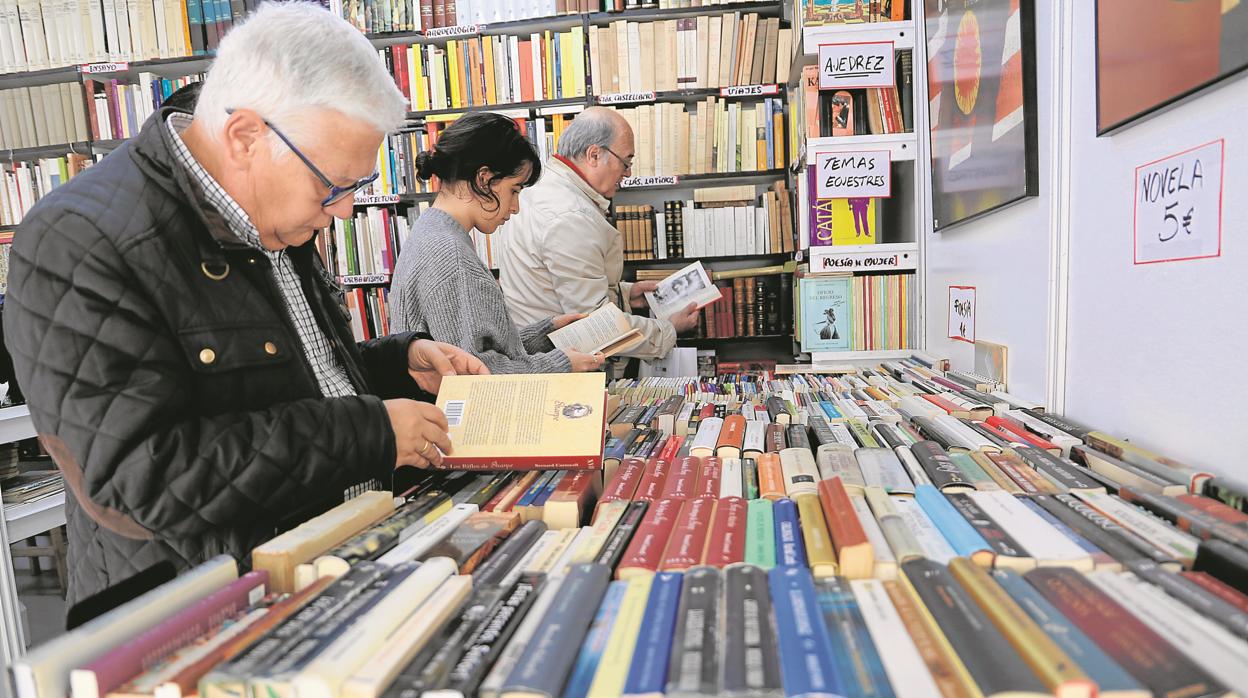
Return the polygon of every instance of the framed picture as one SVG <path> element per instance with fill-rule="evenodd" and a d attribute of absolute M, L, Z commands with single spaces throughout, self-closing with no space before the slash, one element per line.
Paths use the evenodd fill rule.
<path fill-rule="evenodd" d="M 1038 176 L 1035 80 L 1034 0 L 925 0 L 928 47 L 928 73 L 933 218 L 935 230 L 943 230 L 1038 194 Z"/>
<path fill-rule="evenodd" d="M 1248 67 L 1248 3 L 1222 0 L 1096 0 L 1097 133 L 1104 136 L 1141 118 L 1156 114 Z"/>

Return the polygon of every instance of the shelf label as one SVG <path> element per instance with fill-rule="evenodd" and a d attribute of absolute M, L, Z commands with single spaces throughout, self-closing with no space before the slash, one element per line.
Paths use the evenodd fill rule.
<path fill-rule="evenodd" d="M 670 186 L 678 184 L 679 180 L 678 176 L 670 175 L 665 176 L 633 177 L 624 178 L 620 184 L 620 188 L 630 188 L 660 186 Z"/>
<path fill-rule="evenodd" d="M 356 195 L 353 203 L 359 205 L 376 205 L 395 204 L 399 203 L 400 199 L 399 195 Z"/>
<path fill-rule="evenodd" d="M 80 74 L 96 74 L 124 72 L 130 68 L 128 62 L 101 62 L 81 65 L 79 68 Z"/>
<path fill-rule="evenodd" d="M 457 26 L 430 28 L 423 33 L 428 38 L 443 38 L 452 37 L 471 36 L 479 34 L 486 29 L 486 24 L 471 24 Z"/>
<path fill-rule="evenodd" d="M 1134 229 L 1135 265 L 1215 257 L 1221 256 L 1224 149 L 1224 140 L 1219 140 L 1137 167 L 1135 172 Z"/>
<path fill-rule="evenodd" d="M 822 199 L 833 198 L 886 198 L 891 196 L 891 150 L 877 151 L 850 151 L 818 153 L 816 157 L 817 171 L 817 197 Z"/>
<path fill-rule="evenodd" d="M 895 81 L 894 42 L 866 42 L 821 44 L 819 48 L 819 90 L 894 87 Z"/>
<path fill-rule="evenodd" d="M 873 252 L 869 251 L 838 252 L 835 246 L 811 247 L 810 254 L 811 272 L 858 272 L 881 271 L 904 271 L 917 269 L 917 253 L 913 251 L 902 251 L 898 252 L 884 251 Z"/>
<path fill-rule="evenodd" d="M 390 279 L 389 275 L 385 274 L 364 274 L 362 275 L 350 275 L 340 277 L 341 284 L 349 286 L 368 285 L 376 285 L 388 283 Z"/>
<path fill-rule="evenodd" d="M 746 97 L 751 96 L 774 95 L 779 94 L 779 88 L 777 84 L 757 84 L 755 85 L 734 86 L 721 88 L 719 93 L 721 97 Z"/>
<path fill-rule="evenodd" d="M 975 340 L 976 298 L 976 288 L 972 286 L 948 286 L 948 338 L 963 341 L 974 344 Z"/>
<path fill-rule="evenodd" d="M 597 104 L 604 105 L 634 103 L 643 103 L 656 101 L 656 93 L 652 91 L 650 92 L 632 92 L 616 93 L 600 95 L 596 98 Z"/>

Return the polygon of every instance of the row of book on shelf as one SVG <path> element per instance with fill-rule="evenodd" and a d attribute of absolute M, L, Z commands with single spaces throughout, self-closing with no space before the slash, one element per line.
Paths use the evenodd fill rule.
<path fill-rule="evenodd" d="M 189 84 L 202 80 L 203 75 L 192 75 L 175 78 L 164 78 L 148 73 L 140 73 L 137 84 L 128 84 L 115 79 L 105 80 L 86 79 L 82 82 L 88 98 L 86 102 L 90 132 L 92 140 L 114 140 L 127 139 L 137 135 L 146 121 L 164 102 L 175 91 Z"/>
<path fill-rule="evenodd" d="M 88 125 L 83 91 L 77 83 L 57 83 L 47 85 L 0 90 L 0 118 L 4 126 L 0 131 L 0 149 L 12 150 L 89 141 L 91 131 Z"/>
<path fill-rule="evenodd" d="M 624 244 L 624 259 L 631 260 L 698 258 L 786 253 L 795 251 L 795 241 L 791 211 L 791 197 L 783 181 L 779 181 L 759 196 L 752 185 L 701 188 L 694 190 L 692 200 L 671 200 L 663 202 L 661 211 L 650 205 L 618 205 L 614 207 L 616 228 L 620 230 Z"/>
<path fill-rule="evenodd" d="M 791 335 L 793 330 L 793 296 L 792 292 L 793 262 L 778 265 L 719 271 L 713 274 L 713 283 L 720 298 L 701 308 L 696 338 L 720 339 L 736 337 Z M 672 269 L 643 269 L 636 270 L 636 281 L 661 281 L 677 271 Z"/>
<path fill-rule="evenodd" d="M 914 274 L 808 274 L 804 264 L 798 271 L 796 323 L 795 334 L 805 352 L 896 350 L 913 348 L 918 341 L 919 327 Z"/>
<path fill-rule="evenodd" d="M 368 492 L 254 549 L 246 575 L 230 557 L 217 558 L 21 657 L 14 665 L 18 696 L 227 695 L 409 696 L 427 692 L 494 697 L 620 695 L 896 695 L 1224 696 L 1248 683 L 1248 514 L 1204 493 L 1220 479 L 1056 414 L 922 356 L 837 369 L 838 373 L 618 380 L 610 384 L 601 459 L 580 470 L 428 473 L 400 494 Z M 510 379 L 461 376 L 466 386 Z"/>
<path fill-rule="evenodd" d="M 879 22 L 902 21 L 910 18 L 910 0 L 799 0 L 800 6 L 794 16 L 805 26 L 820 26 L 842 24 L 855 24 Z"/>
<path fill-rule="evenodd" d="M 796 131 L 810 138 L 896 134 L 913 132 L 913 80 L 912 51 L 899 49 L 894 56 L 896 84 L 890 87 L 825 90 L 820 90 L 819 65 L 804 66 L 801 79 L 802 89 L 793 91 L 795 105 L 792 114 L 805 124 Z"/>
<path fill-rule="evenodd" d="M 39 198 L 91 165 L 94 161 L 91 156 L 71 153 L 61 157 L 45 158 L 30 162 L 0 163 L 0 175 L 3 179 L 0 188 L 0 226 L 16 226 Z"/>
<path fill-rule="evenodd" d="M 657 103 L 616 109 L 629 123 L 635 138 L 635 156 L 630 174 L 635 177 L 767 171 L 786 167 L 784 104 L 779 98 L 766 98 L 750 103 L 710 96 L 696 103 Z"/>

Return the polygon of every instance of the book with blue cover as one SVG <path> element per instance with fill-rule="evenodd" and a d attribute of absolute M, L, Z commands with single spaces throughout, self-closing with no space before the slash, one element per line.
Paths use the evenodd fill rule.
<path fill-rule="evenodd" d="M 838 673 L 843 683 L 845 694 L 867 698 L 893 698 L 894 694 L 884 666 L 849 583 L 843 576 L 833 576 L 815 580 L 816 591 L 824 622 L 828 629 Z"/>
<path fill-rule="evenodd" d="M 799 287 L 801 311 L 801 343 L 803 351 L 842 351 L 851 349 L 852 330 L 851 277 L 817 277 L 807 276 L 799 280 Z"/>
<path fill-rule="evenodd" d="M 804 566 L 778 566 L 769 571 L 769 589 L 775 617 L 784 694 L 789 698 L 832 698 L 845 695 L 839 678 L 836 674 L 831 642 L 820 612 L 812 575 Z"/>
<path fill-rule="evenodd" d="M 628 585 L 627 581 L 613 581 L 609 585 L 576 659 L 571 677 L 563 694 L 564 698 L 583 698 L 587 695 Z"/>
<path fill-rule="evenodd" d="M 777 566 L 792 565 L 804 567 L 808 566 L 802 532 L 800 528 L 796 504 L 790 499 L 775 500 L 772 508 L 774 521 L 775 543 L 775 561 Z"/>
<path fill-rule="evenodd" d="M 629 669 L 624 690 L 624 696 L 637 696 L 661 694 L 666 686 L 667 671 L 681 593 L 683 574 L 679 572 L 661 572 L 656 574 L 652 584 L 640 632 Z"/>

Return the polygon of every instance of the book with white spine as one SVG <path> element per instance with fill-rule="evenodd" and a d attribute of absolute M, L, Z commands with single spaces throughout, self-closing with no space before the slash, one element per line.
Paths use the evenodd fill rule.
<path fill-rule="evenodd" d="M 820 479 L 820 473 L 815 461 L 814 456 L 808 448 L 785 448 L 779 453 L 787 496 L 793 498 L 802 494 L 818 494 L 818 483 Z"/>
<path fill-rule="evenodd" d="M 544 535 L 534 547 L 535 553 L 528 563 L 516 565 L 523 573 L 542 573 L 550 575 L 555 573 L 557 563 L 568 556 L 570 548 L 581 534 L 582 529 L 567 528 L 554 530 L 546 532 L 556 534 L 547 539 Z"/>
<path fill-rule="evenodd" d="M 160 586 L 32 650 L 14 662 L 13 671 L 18 698 L 33 698 L 68 695 L 70 687 L 68 681 L 71 669 L 87 664 L 131 638 L 153 627 L 184 608 L 218 590 L 238 577 L 237 563 L 230 555 L 219 555 Z"/>
<path fill-rule="evenodd" d="M 1095 564 L 1088 552 L 1060 532 L 1013 495 L 1003 490 L 989 491 L 973 491 L 966 494 L 1034 559 L 1038 566 L 1063 566 L 1085 571 L 1094 569 Z"/>
<path fill-rule="evenodd" d="M 1044 422 L 1021 410 L 1011 408 L 1004 417 L 1019 424 L 1029 431 L 1039 435 L 1060 448 L 1062 457 L 1070 458 L 1070 447 L 1082 444 L 1082 440 L 1058 429 Z"/>
<path fill-rule="evenodd" d="M 391 566 L 418 559 L 447 537 L 462 523 L 479 510 L 477 504 L 457 504 L 447 512 L 419 530 L 416 534 L 404 540 L 376 561 L 381 564 Z"/>
<path fill-rule="evenodd" d="M 890 496 L 882 488 L 869 486 L 865 489 L 865 499 L 885 539 L 895 558 L 895 568 L 908 560 L 924 557 L 924 550 L 915 536 L 897 511 Z"/>
<path fill-rule="evenodd" d="M 743 471 L 741 459 L 737 458 L 726 458 L 721 460 L 720 487 L 718 495 L 720 499 L 728 497 L 743 497 Z"/>
<path fill-rule="evenodd" d="M 873 576 L 878 579 L 887 580 L 895 579 L 897 574 L 897 560 L 878 521 L 872 513 L 865 496 L 850 495 L 850 500 L 856 515 L 872 547 L 874 557 Z"/>
<path fill-rule="evenodd" d="M 877 415 L 877 419 L 890 423 L 896 423 L 901 421 L 905 418 L 897 410 L 888 403 L 882 400 L 871 400 L 866 403 Z"/>
<path fill-rule="evenodd" d="M 914 494 L 914 485 L 897 455 L 887 448 L 860 448 L 854 452 L 865 484 L 869 487 L 880 487 L 890 494 Z"/>
<path fill-rule="evenodd" d="M 1087 575 L 1089 580 L 1189 658 L 1227 687 L 1248 687 L 1248 645 L 1243 638 L 1237 637 L 1220 625 L 1192 610 L 1157 587 L 1129 572 L 1098 571 Z"/>
<path fill-rule="evenodd" d="M 723 423 L 723 418 L 709 417 L 699 421 L 697 431 L 692 440 L 689 453 L 695 457 L 708 457 L 714 455 L 718 439 Z"/>
<path fill-rule="evenodd" d="M 1104 492 L 1072 490 L 1072 494 L 1112 520 L 1119 525 L 1135 533 L 1180 561 L 1186 567 L 1190 567 L 1195 558 L 1199 544 L 1198 538 L 1182 531 L 1168 522 L 1153 515 L 1115 496 Z"/>
<path fill-rule="evenodd" d="M 957 418 L 947 415 L 941 415 L 933 418 L 936 423 L 945 429 L 946 433 L 958 443 L 964 446 L 970 451 L 994 452 L 999 453 L 1002 449 L 969 427 Z"/>
<path fill-rule="evenodd" d="M 816 454 L 816 461 L 820 479 L 828 480 L 839 476 L 848 494 L 853 495 L 861 495 L 866 485 L 854 451 L 843 445 L 838 443 L 820 445 Z"/>
<path fill-rule="evenodd" d="M 924 661 L 885 589 L 882 581 L 878 579 L 862 579 L 849 582 L 870 635 L 876 647 L 887 650 L 878 652 L 894 694 L 899 698 L 924 698 L 941 695 Z"/>
<path fill-rule="evenodd" d="M 856 419 L 867 421 L 870 416 L 853 400 L 841 398 L 833 398 L 833 403 L 845 418 Z"/>
<path fill-rule="evenodd" d="M 756 419 L 748 419 L 745 428 L 742 450 L 743 457 L 757 457 L 758 454 L 765 452 L 765 442 L 766 424 L 764 421 Z"/>
<path fill-rule="evenodd" d="M 913 496 L 891 495 L 893 507 L 923 550 L 925 558 L 946 565 L 952 558 L 957 557 L 957 553 Z"/>
<path fill-rule="evenodd" d="M 990 395 L 1008 404 L 1011 409 L 1044 409 L 1041 404 L 1026 400 L 1000 389 L 989 392 Z"/>
<path fill-rule="evenodd" d="M 838 444 L 856 450 L 859 446 L 848 426 L 842 421 L 835 422 L 828 422 L 828 429 L 834 440 L 830 443 Z"/>

